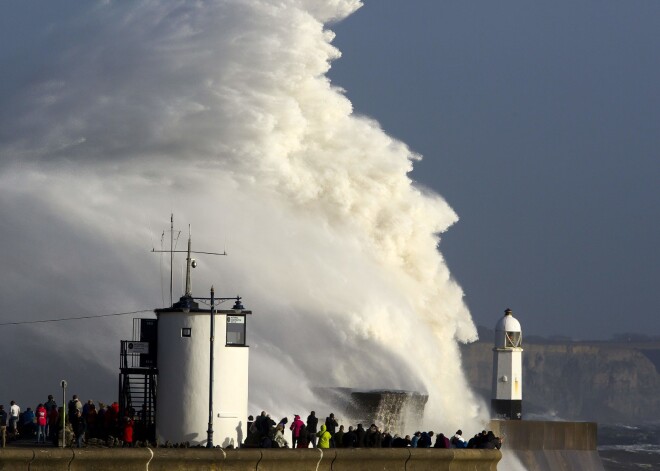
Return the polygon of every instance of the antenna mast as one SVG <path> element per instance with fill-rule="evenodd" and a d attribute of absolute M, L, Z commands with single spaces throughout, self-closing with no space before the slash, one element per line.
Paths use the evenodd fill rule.
<path fill-rule="evenodd" d="M 174 304 L 173 303 L 173 269 L 174 249 L 173 242 L 174 244 L 174 239 L 173 235 L 174 231 L 173 220 L 173 213 L 171 213 L 171 235 L 170 258 L 170 305 Z M 190 248 L 190 242 L 189 245 Z"/>
<path fill-rule="evenodd" d="M 189 224 L 189 233 L 187 253 L 187 257 L 186 262 L 187 260 L 186 273 L 186 279 L 185 296 L 190 297 L 192 296 L 191 283 L 191 260 L 192 262 L 191 255 L 191 229 Z"/>
<path fill-rule="evenodd" d="M 173 270 L 174 254 L 182 252 L 187 253 L 186 264 L 186 271 L 185 292 L 184 297 L 180 300 L 187 299 L 192 300 L 191 275 L 191 268 L 196 268 L 196 261 L 192 258 L 191 254 L 223 255 L 226 256 L 228 252 L 224 251 L 221 253 L 212 252 L 192 251 L 191 236 L 191 229 L 189 224 L 189 234 L 187 250 L 175 250 L 174 245 L 174 232 L 173 213 L 170 219 L 171 224 L 170 231 L 171 231 L 170 246 L 170 250 L 158 250 L 152 249 L 152 252 L 170 252 L 170 306 L 174 306 L 173 299 Z"/>

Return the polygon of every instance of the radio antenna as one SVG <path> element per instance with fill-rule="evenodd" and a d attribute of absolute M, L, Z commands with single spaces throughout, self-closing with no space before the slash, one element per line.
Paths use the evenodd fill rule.
<path fill-rule="evenodd" d="M 173 303 L 173 261 L 174 253 L 173 240 L 174 238 L 173 213 L 171 213 L 170 242 L 171 242 L 170 247 L 170 307 Z"/>
<path fill-rule="evenodd" d="M 186 264 L 186 270 L 185 291 L 184 298 L 192 298 L 191 277 L 191 268 L 196 268 L 196 261 L 192 259 L 191 254 L 223 255 L 227 256 L 226 249 L 223 253 L 192 251 L 191 234 L 190 224 L 189 227 L 189 234 L 187 250 L 175 250 L 174 243 L 174 235 L 173 214 L 171 214 L 171 225 L 170 230 L 171 234 L 170 243 L 170 250 L 156 250 L 152 247 L 152 252 L 156 253 L 161 252 L 170 252 L 170 306 L 173 306 L 173 267 L 174 253 L 187 253 Z"/>

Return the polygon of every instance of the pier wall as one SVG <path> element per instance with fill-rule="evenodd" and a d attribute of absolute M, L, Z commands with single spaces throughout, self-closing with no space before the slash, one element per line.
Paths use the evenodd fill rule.
<path fill-rule="evenodd" d="M 497 436 L 504 437 L 504 444 L 502 448 L 502 453 L 514 452 L 528 471 L 605 471 L 597 451 L 597 424 L 593 422 L 535 421 L 517 420 L 492 420 L 489 426 Z"/>
<path fill-rule="evenodd" d="M 366 471 L 376 470 L 389 471 L 495 471 L 502 455 L 498 450 L 414 449 L 410 448 L 390 449 L 331 449 L 327 450 L 313 449 L 251 449 L 231 450 L 196 448 L 181 449 L 161 448 L 107 449 L 99 448 L 67 449 L 55 448 L 0 448 L 0 471 L 7 471 L 146 471 L 190 471 Z"/>
<path fill-rule="evenodd" d="M 495 471 L 503 455 L 514 454 L 528 471 L 605 471 L 597 451 L 597 424 L 589 422 L 552 422 L 524 421 L 491 421 L 490 428 L 498 435 L 506 438 L 501 450 L 413 449 L 307 449 L 247 449 L 233 450 L 197 448 L 86 448 L 78 449 L 13 447 L 0 449 L 0 471 L 116 471 L 131 471 L 135 470 L 164 471 L 212 470 L 235 471 L 434 471 Z"/>

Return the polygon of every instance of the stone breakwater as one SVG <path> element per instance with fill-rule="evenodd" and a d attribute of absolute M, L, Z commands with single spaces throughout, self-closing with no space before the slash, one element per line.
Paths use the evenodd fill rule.
<path fill-rule="evenodd" d="M 164 471 L 216 470 L 249 471 L 363 471 L 377 470 L 398 471 L 495 471 L 502 455 L 499 450 L 414 449 L 410 448 L 392 449 L 295 449 L 243 449 L 239 450 L 207 449 L 167 449 L 163 448 L 117 449 L 0 448 L 0 469 L 11 471 L 18 470 L 79 471 L 131 471 L 135 470 Z"/>

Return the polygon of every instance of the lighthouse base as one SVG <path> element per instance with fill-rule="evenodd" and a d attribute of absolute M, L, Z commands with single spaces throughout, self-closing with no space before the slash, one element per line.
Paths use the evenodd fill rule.
<path fill-rule="evenodd" d="M 522 420 L 522 400 L 491 399 L 491 406 L 492 416 L 497 419 L 510 420 Z"/>

